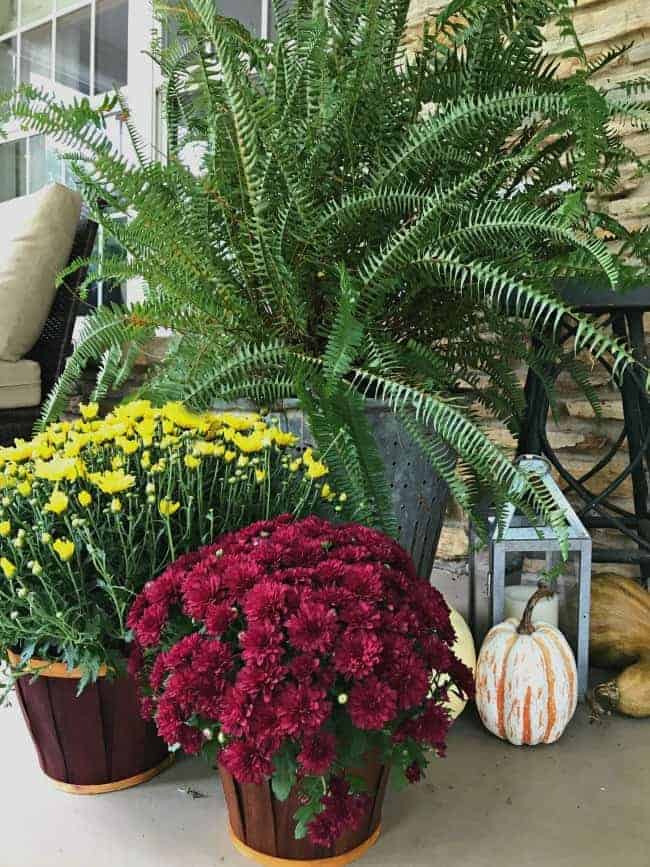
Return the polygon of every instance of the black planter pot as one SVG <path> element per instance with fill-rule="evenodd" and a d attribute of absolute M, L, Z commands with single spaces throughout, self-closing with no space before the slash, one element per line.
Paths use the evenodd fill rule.
<path fill-rule="evenodd" d="M 399 419 L 382 401 L 368 401 L 366 405 L 368 417 L 384 464 L 386 477 L 392 492 L 393 507 L 399 530 L 399 542 L 411 553 L 418 573 L 422 578 L 429 579 L 433 566 L 444 520 L 445 510 L 449 495 L 448 486 L 435 472 Z M 278 417 L 281 427 L 297 435 L 306 444 L 313 444 L 313 438 L 297 400 L 283 401 L 280 407 L 275 407 L 273 415 Z"/>

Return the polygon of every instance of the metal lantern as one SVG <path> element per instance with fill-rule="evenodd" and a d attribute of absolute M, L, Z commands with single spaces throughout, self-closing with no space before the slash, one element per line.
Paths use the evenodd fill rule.
<path fill-rule="evenodd" d="M 545 458 L 534 455 L 523 455 L 517 463 L 520 468 L 538 477 L 552 497 L 557 509 L 562 511 L 569 527 L 567 543 L 569 555 L 576 560 L 577 592 L 577 617 L 575 647 L 577 661 L 579 697 L 584 698 L 588 687 L 592 543 L 591 538 L 572 507 L 552 477 L 550 464 Z M 511 504 L 507 507 L 505 521 L 500 527 L 495 519 L 491 519 L 489 546 L 489 581 L 492 625 L 504 620 L 506 593 L 506 560 L 508 555 L 544 554 L 547 568 L 551 568 L 560 558 L 561 552 L 559 540 L 551 527 L 540 525 L 534 525 Z M 534 589 L 531 585 L 531 596 Z"/>

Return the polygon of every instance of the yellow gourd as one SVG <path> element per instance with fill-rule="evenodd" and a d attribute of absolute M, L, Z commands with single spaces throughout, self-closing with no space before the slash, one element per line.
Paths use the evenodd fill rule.
<path fill-rule="evenodd" d="M 467 624 L 463 618 L 455 609 L 451 609 L 451 622 L 456 634 L 456 641 L 453 647 L 453 651 L 458 658 L 469 668 L 475 673 L 477 656 L 474 642 L 472 634 Z M 459 698 L 456 694 L 451 694 L 447 703 L 447 708 L 452 718 L 455 719 L 462 713 L 468 701 Z"/>
<path fill-rule="evenodd" d="M 600 706 L 630 717 L 642 718 L 650 716 L 650 659 L 644 658 L 627 668 L 614 679 L 598 686 L 594 691 L 595 700 Z"/>
<path fill-rule="evenodd" d="M 593 575 L 591 593 L 590 657 L 593 664 L 600 667 L 620 669 L 629 666 L 643 656 L 650 658 L 650 594 L 635 580 L 613 574 Z"/>

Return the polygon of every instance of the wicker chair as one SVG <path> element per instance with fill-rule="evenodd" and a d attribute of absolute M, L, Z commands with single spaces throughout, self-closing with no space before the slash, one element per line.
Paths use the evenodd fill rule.
<path fill-rule="evenodd" d="M 86 274 L 85 268 L 70 276 L 58 291 L 40 338 L 25 358 L 39 362 L 41 370 L 41 401 L 45 400 L 62 372 L 71 350 L 73 330 L 80 303 L 76 291 Z M 42 402 L 39 406 L 15 409 L 0 410 L 0 445 L 10 445 L 16 437 L 30 438 L 34 426 L 41 413 Z M 80 257 L 87 257 L 92 253 L 97 233 L 97 224 L 89 218 L 85 207 L 82 212 L 71 252 L 70 261 Z"/>

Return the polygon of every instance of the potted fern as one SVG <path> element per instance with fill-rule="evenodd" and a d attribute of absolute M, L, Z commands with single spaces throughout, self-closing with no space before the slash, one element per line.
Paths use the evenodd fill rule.
<path fill-rule="evenodd" d="M 5 99 L 5 113 L 71 147 L 71 167 L 98 220 L 129 253 L 128 262 L 106 258 L 97 265 L 104 278 L 144 278 L 145 300 L 128 310 L 102 309 L 89 318 L 81 340 L 46 408 L 44 422 L 59 414 L 77 377 L 91 359 L 103 358 L 101 389 L 123 380 L 129 364 L 156 327 L 172 328 L 175 337 L 147 387 L 152 396 L 184 400 L 199 408 L 243 398 L 266 407 L 294 398 L 310 435 L 327 458 L 335 488 L 347 492 L 346 518 L 399 535 L 410 551 L 418 538 L 417 570 L 429 573 L 445 500 L 439 495 L 433 515 L 415 515 L 405 501 L 426 461 L 431 487 L 413 499 L 431 501 L 441 484 L 471 513 L 479 494 L 534 510 L 562 534 L 565 522 L 544 499 L 535 479 L 515 468 L 483 431 L 476 405 L 517 433 L 524 395 L 512 368 L 562 355 L 546 337 L 566 314 L 580 321 L 569 373 L 583 383 L 579 352 L 610 353 L 616 375 L 633 360 L 627 350 L 589 320 L 571 312 L 552 288 L 560 278 L 605 279 L 616 289 L 638 279 L 648 262 L 642 240 L 597 210 L 598 195 L 615 185 L 622 165 L 635 159 L 622 142 L 617 121 L 646 126 L 650 113 L 632 96 L 639 83 L 607 92 L 592 77 L 618 56 L 617 50 L 589 65 L 578 42 L 569 44 L 576 71 L 561 80 L 543 50 L 542 28 L 557 14 L 566 29 L 563 0 L 456 0 L 439 14 L 413 51 L 403 49 L 409 0 L 274 1 L 277 38 L 273 43 L 254 38 L 238 23 L 221 15 L 213 0 L 182 0 L 158 5 L 163 28 L 173 19 L 175 41 L 154 40 L 152 55 L 161 68 L 168 147 L 165 161 L 150 161 L 121 94 L 94 111 L 85 101 L 67 105 L 28 85 Z M 122 160 L 104 134 L 105 115 L 119 103 L 132 139 L 134 161 Z M 631 251 L 639 265 L 623 264 Z"/>

